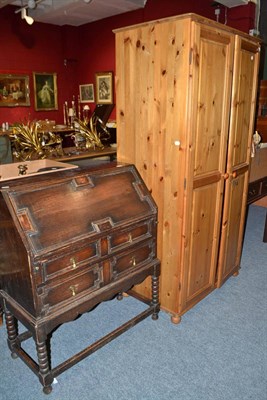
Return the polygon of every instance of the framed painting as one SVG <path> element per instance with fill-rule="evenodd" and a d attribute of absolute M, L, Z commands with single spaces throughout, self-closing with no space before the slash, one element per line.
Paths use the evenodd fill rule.
<path fill-rule="evenodd" d="M 57 73 L 45 73 L 33 72 L 34 91 L 35 111 L 58 110 L 57 91 Z"/>
<path fill-rule="evenodd" d="M 112 104 L 113 102 L 113 73 L 111 72 L 98 72 L 100 73 L 96 73 L 96 103 L 99 104 Z"/>
<path fill-rule="evenodd" d="M 84 84 L 79 86 L 80 102 L 83 103 L 90 103 L 95 101 L 94 96 L 94 85 L 92 84 Z"/>
<path fill-rule="evenodd" d="M 30 106 L 29 87 L 29 76 L 25 75 L 4 74 L 0 74 L 0 106 L 5 107 L 26 106 Z"/>

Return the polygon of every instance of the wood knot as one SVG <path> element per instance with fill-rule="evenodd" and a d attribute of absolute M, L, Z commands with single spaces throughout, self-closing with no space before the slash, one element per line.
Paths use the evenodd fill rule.
<path fill-rule="evenodd" d="M 142 45 L 141 44 L 140 40 L 137 40 L 136 45 L 137 49 L 138 48 Z"/>

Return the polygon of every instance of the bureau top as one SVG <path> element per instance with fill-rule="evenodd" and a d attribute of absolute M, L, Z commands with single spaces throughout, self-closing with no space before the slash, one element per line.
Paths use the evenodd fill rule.
<path fill-rule="evenodd" d="M 10 214 L 28 252 L 34 257 L 40 257 L 78 242 L 81 243 L 93 237 L 101 236 L 104 231 L 106 235 L 111 230 L 118 229 L 133 223 L 138 220 L 148 218 L 157 214 L 156 206 L 148 190 L 136 169 L 133 165 L 116 165 L 112 166 L 93 169 L 87 168 L 80 168 L 73 170 L 56 172 L 48 177 L 35 176 L 24 180 L 22 185 L 19 181 L 9 181 L 7 187 L 2 187 L 2 194 Z"/>

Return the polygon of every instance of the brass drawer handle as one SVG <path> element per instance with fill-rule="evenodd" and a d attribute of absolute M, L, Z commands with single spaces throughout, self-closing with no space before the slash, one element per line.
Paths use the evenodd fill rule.
<path fill-rule="evenodd" d="M 136 261 L 135 257 L 132 257 L 130 262 L 132 266 L 136 266 Z"/>
<path fill-rule="evenodd" d="M 76 294 L 76 287 L 72 285 L 72 286 L 69 287 L 70 290 L 72 294 L 72 296 L 75 296 Z"/>
<path fill-rule="evenodd" d="M 70 262 L 72 263 L 72 269 L 76 269 L 77 267 L 75 258 L 71 257 L 73 258 L 70 258 Z"/>

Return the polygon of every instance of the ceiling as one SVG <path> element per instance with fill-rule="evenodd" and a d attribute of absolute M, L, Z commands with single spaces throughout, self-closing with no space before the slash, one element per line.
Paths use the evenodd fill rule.
<path fill-rule="evenodd" d="M 66 25 L 78 26 L 108 17 L 139 9 L 144 7 L 147 0 L 35 0 L 36 6 L 34 9 L 28 8 L 28 0 L 0 0 L 0 9 L 8 5 L 16 6 L 18 10 L 25 7 L 29 16 L 33 17 L 35 21 L 57 25 L 61 26 Z"/>

